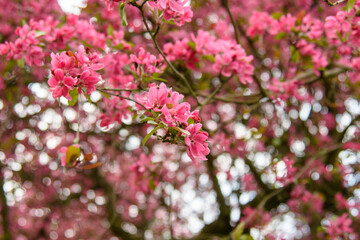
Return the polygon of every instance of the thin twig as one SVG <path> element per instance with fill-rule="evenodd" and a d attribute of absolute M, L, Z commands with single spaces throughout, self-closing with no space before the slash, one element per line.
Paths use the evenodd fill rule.
<path fill-rule="evenodd" d="M 142 104 L 133 99 L 132 99 L 128 97 L 123 96 L 119 94 L 115 94 L 113 93 L 107 92 L 101 89 L 96 89 L 99 91 L 109 95 L 116 96 L 120 98 L 128 100 L 134 102 L 139 105 L 145 109 L 147 108 Z"/>
<path fill-rule="evenodd" d="M 172 70 L 181 80 L 186 86 L 190 92 L 190 93 L 199 104 L 199 102 L 196 94 L 192 88 L 189 82 L 174 66 L 167 58 L 166 56 L 161 49 L 156 39 L 154 34 L 152 34 L 152 33 L 146 19 L 145 14 L 143 10 L 143 5 L 140 6 L 135 3 L 132 4 L 139 9 L 142 15 L 143 20 L 144 24 L 154 43 L 155 47 L 161 55 L 165 61 Z"/>

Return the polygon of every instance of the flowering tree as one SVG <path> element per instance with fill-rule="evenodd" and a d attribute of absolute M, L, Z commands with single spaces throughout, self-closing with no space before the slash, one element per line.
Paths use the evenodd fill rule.
<path fill-rule="evenodd" d="M 224 0 L 198 1 L 176 0 L 88 0 L 79 15 L 63 13 L 56 0 L 24 1 L 0 1 L 0 71 L 0 183 L 1 239 L 125 239 L 360 239 L 360 102 L 360 1 L 351 0 L 257 1 Z"/>

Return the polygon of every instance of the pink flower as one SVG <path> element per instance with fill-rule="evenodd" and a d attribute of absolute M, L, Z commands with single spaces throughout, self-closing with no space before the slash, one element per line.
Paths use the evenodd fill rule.
<path fill-rule="evenodd" d="M 122 123 L 122 118 L 125 118 L 130 116 L 131 112 L 129 111 L 129 107 L 130 107 L 127 101 L 116 96 L 110 99 L 110 100 L 105 98 L 104 100 L 106 112 L 105 113 L 100 115 L 101 122 L 100 125 L 102 127 L 107 127 L 111 124 L 115 122 Z"/>
<path fill-rule="evenodd" d="M 138 102 L 142 104 L 148 109 L 153 109 L 156 111 L 160 111 L 163 106 L 167 103 L 168 103 L 168 97 L 169 91 L 164 83 L 161 83 L 159 87 L 154 84 L 150 84 L 150 87 L 149 92 L 141 95 L 136 95 L 135 97 Z"/>
<path fill-rule="evenodd" d="M 136 69 L 134 70 L 139 71 L 140 76 L 145 73 L 146 74 L 150 75 L 155 72 L 161 72 L 161 70 L 157 67 L 159 66 L 161 61 L 156 58 L 157 57 L 153 55 L 148 52 L 144 52 L 146 51 L 142 48 L 141 47 L 137 57 L 135 54 L 131 54 L 130 57 L 131 61 L 135 63 L 136 65 Z M 137 66 L 138 65 L 139 65 L 142 67 Z M 143 70 L 144 72 L 141 71 Z"/>
<path fill-rule="evenodd" d="M 193 119 L 195 123 L 200 123 L 201 121 L 199 113 L 199 110 L 194 110 L 196 111 L 191 112 L 189 116 L 189 118 L 192 118 Z"/>
<path fill-rule="evenodd" d="M 340 239 L 345 239 L 347 235 L 353 233 L 355 229 L 351 228 L 352 220 L 349 218 L 348 218 L 346 213 L 344 213 L 344 214 L 334 220 L 330 221 L 330 223 L 327 229 L 328 234 L 330 235 L 331 239 L 337 239 L 342 238 Z"/>
<path fill-rule="evenodd" d="M 196 124 L 192 124 L 187 127 L 186 130 L 189 131 L 190 135 L 185 136 L 185 143 L 187 146 L 187 154 L 196 165 L 198 159 L 203 160 L 207 160 L 206 155 L 208 155 L 210 152 L 208 145 L 206 141 L 208 138 L 208 133 L 206 132 L 200 131 L 202 124 L 198 123 Z"/>
<path fill-rule="evenodd" d="M 222 51 L 215 56 L 215 63 L 212 68 L 217 72 L 219 72 L 225 76 L 230 77 L 233 73 L 237 75 L 242 83 L 244 84 L 252 82 L 252 77 L 254 69 L 253 65 L 250 64 L 254 56 L 247 56 L 243 48 L 239 45 L 231 43 L 227 43 L 219 41 L 219 44 L 223 43 L 222 47 L 223 47 Z"/>
<path fill-rule="evenodd" d="M 186 125 L 186 122 L 189 116 L 190 112 L 190 104 L 185 102 L 178 104 L 175 106 L 172 104 L 165 104 L 161 110 L 165 117 L 165 123 L 170 124 L 168 125 L 173 125 L 174 122 L 177 121 L 180 123 L 185 123 Z"/>
<path fill-rule="evenodd" d="M 174 20 L 176 25 L 180 26 L 184 24 L 186 23 L 184 22 L 190 22 L 193 15 L 193 11 L 192 13 L 190 6 L 184 6 L 187 4 L 188 0 L 182 0 L 178 1 L 174 0 L 159 0 L 155 2 L 148 2 L 150 6 L 151 6 L 160 10 L 164 10 L 163 15 L 165 20 Z"/>
<path fill-rule="evenodd" d="M 71 56 L 68 56 L 66 52 L 65 51 L 60 54 L 57 54 L 51 53 L 51 64 L 53 68 L 57 68 L 66 70 L 70 70 L 74 68 L 75 66 L 75 58 Z"/>
<path fill-rule="evenodd" d="M 72 98 L 69 94 L 69 90 L 73 89 L 76 81 L 71 77 L 64 77 L 64 72 L 60 69 L 55 69 L 53 74 L 55 75 L 47 81 L 52 91 L 52 94 L 53 98 L 58 98 L 62 96 L 70 100 Z"/>
<path fill-rule="evenodd" d="M 335 197 L 336 205 L 339 211 L 340 210 L 345 209 L 349 209 L 350 205 L 347 201 L 345 197 L 340 193 L 339 192 L 335 194 Z"/>
<path fill-rule="evenodd" d="M 98 75 L 95 75 L 91 74 L 89 70 L 83 71 L 76 85 L 78 85 L 79 88 L 78 89 L 79 93 L 81 93 L 81 87 L 86 88 L 87 90 L 87 94 L 89 95 L 94 91 L 96 90 L 95 84 L 97 84 L 100 80 Z"/>
<path fill-rule="evenodd" d="M 253 37 L 257 35 L 261 35 L 263 34 L 265 30 L 270 29 L 270 26 L 273 26 L 276 21 L 267 13 L 265 12 L 257 12 L 255 11 L 250 18 L 249 23 L 250 21 L 250 25 L 246 33 L 248 36 Z"/>

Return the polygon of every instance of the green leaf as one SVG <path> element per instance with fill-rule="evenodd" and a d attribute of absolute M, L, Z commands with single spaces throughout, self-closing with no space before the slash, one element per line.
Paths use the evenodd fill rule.
<path fill-rule="evenodd" d="M 155 191 L 156 187 L 155 183 L 153 179 L 150 179 L 148 182 L 148 184 L 149 188 L 153 191 Z"/>
<path fill-rule="evenodd" d="M 114 29 L 112 25 L 110 23 L 107 28 L 107 34 L 112 36 L 114 31 Z"/>
<path fill-rule="evenodd" d="M 283 13 L 281 12 L 275 12 L 272 14 L 270 15 L 274 18 L 272 19 L 279 20 L 283 15 Z"/>
<path fill-rule="evenodd" d="M 174 21 L 172 20 L 164 20 L 162 21 L 168 24 L 176 25 Z"/>
<path fill-rule="evenodd" d="M 157 77 L 153 77 L 151 78 L 155 81 L 158 81 L 167 83 L 168 81 L 165 79 Z"/>
<path fill-rule="evenodd" d="M 238 240 L 236 239 L 240 239 L 242 234 L 244 230 L 245 224 L 245 222 L 242 222 L 238 224 L 232 234 L 232 238 Z"/>
<path fill-rule="evenodd" d="M 188 124 L 190 125 L 195 123 L 194 119 L 193 119 L 189 117 L 187 121 Z"/>
<path fill-rule="evenodd" d="M 72 165 L 72 163 L 76 161 L 76 159 L 80 158 L 81 152 L 80 148 L 76 147 L 72 145 L 68 147 L 66 153 L 66 164 Z"/>
<path fill-rule="evenodd" d="M 25 62 L 23 58 L 22 58 L 20 59 L 19 59 L 16 61 L 18 66 L 22 68 L 24 68 L 25 64 Z"/>
<path fill-rule="evenodd" d="M 141 121 L 139 122 L 143 122 L 151 121 L 155 120 L 151 117 L 147 117 L 139 120 Z"/>
<path fill-rule="evenodd" d="M 350 12 L 354 5 L 355 5 L 356 1 L 357 0 L 348 0 L 346 6 L 341 10 L 345 11 Z"/>
<path fill-rule="evenodd" d="M 71 99 L 72 100 L 68 101 L 69 106 L 74 106 L 76 104 L 78 97 L 78 90 L 79 89 L 75 88 L 71 90 L 70 89 L 69 93 L 71 97 Z"/>
<path fill-rule="evenodd" d="M 117 44 L 119 45 L 113 46 L 114 49 L 121 50 L 124 48 L 124 44 L 122 43 Z"/>
<path fill-rule="evenodd" d="M 192 50 L 195 50 L 196 48 L 196 43 L 192 41 L 190 41 L 189 40 L 188 45 Z"/>
<path fill-rule="evenodd" d="M 253 239 L 250 235 L 246 234 L 245 235 L 241 235 L 238 239 L 235 240 L 253 240 Z"/>
<path fill-rule="evenodd" d="M 215 57 L 211 55 L 205 55 L 201 57 L 205 60 L 208 60 L 214 63 L 215 63 Z"/>
<path fill-rule="evenodd" d="M 35 37 L 37 37 L 41 36 L 46 35 L 46 32 L 42 31 L 40 31 L 36 30 L 35 33 Z"/>
<path fill-rule="evenodd" d="M 152 119 L 148 120 L 147 121 L 148 124 L 158 125 L 159 124 Z"/>
<path fill-rule="evenodd" d="M 295 63 L 299 62 L 299 61 L 301 57 L 300 53 L 294 46 L 290 46 L 291 55 L 291 59 L 290 60 Z"/>
<path fill-rule="evenodd" d="M 90 96 L 90 95 L 87 94 L 85 89 L 83 88 L 82 87 L 82 91 L 86 97 L 89 103 L 92 103 Z"/>
<path fill-rule="evenodd" d="M 189 136 L 190 134 L 190 132 L 186 130 L 175 126 L 176 127 L 171 127 L 171 128 L 181 132 L 184 133 L 184 134 Z"/>
<path fill-rule="evenodd" d="M 127 26 L 128 24 L 126 16 L 125 7 L 126 4 L 124 3 L 120 3 L 119 6 L 119 11 L 122 22 L 123 27 L 124 26 Z"/>
<path fill-rule="evenodd" d="M 274 39 L 276 40 L 280 40 L 286 37 L 286 33 L 285 32 L 281 32 L 275 36 Z"/>
<path fill-rule="evenodd" d="M 144 137 L 143 141 L 143 145 L 145 145 L 147 141 L 150 137 L 151 136 L 155 133 L 156 133 L 156 131 L 161 127 L 159 126 L 156 127 Z"/>

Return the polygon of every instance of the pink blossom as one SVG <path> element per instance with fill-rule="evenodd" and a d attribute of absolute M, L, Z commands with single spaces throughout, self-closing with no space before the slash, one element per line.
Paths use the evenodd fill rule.
<path fill-rule="evenodd" d="M 261 35 L 263 34 L 265 30 L 269 29 L 270 27 L 274 25 L 275 21 L 268 13 L 264 12 L 259 12 L 255 11 L 251 16 L 249 21 L 250 25 L 246 33 L 248 36 L 253 37 L 257 35 Z"/>
<path fill-rule="evenodd" d="M 107 127 L 111 124 L 115 122 L 122 123 L 122 119 L 128 117 L 132 114 L 131 113 L 129 109 L 130 107 L 127 101 L 128 100 L 125 100 L 115 96 L 110 99 L 104 99 L 105 107 L 106 111 L 105 113 L 100 115 L 101 122 L 100 125 L 102 127 Z"/>
<path fill-rule="evenodd" d="M 155 2 L 148 2 L 149 5 L 160 10 L 164 10 L 163 15 L 165 20 L 174 20 L 175 24 L 179 26 L 183 25 L 186 22 L 190 22 L 193 15 L 193 11 L 192 13 L 190 6 L 186 6 L 188 0 L 182 0 L 178 1 L 174 0 L 159 0 Z"/>
<path fill-rule="evenodd" d="M 191 134 L 185 136 L 185 143 L 187 146 L 187 153 L 194 163 L 197 164 L 197 160 L 207 160 L 206 155 L 210 154 L 210 150 L 206 141 L 208 138 L 208 133 L 206 132 L 200 131 L 202 124 L 198 123 L 197 124 L 193 124 L 189 125 L 186 129 Z"/>
<path fill-rule="evenodd" d="M 196 111 L 191 112 L 189 116 L 189 118 L 192 118 L 193 119 L 195 123 L 200 123 L 201 121 L 199 113 L 199 110 L 194 110 Z"/>
<path fill-rule="evenodd" d="M 150 84 L 149 92 L 141 95 L 139 94 L 135 96 L 136 100 L 140 103 L 144 105 L 147 109 L 153 109 L 156 111 L 161 111 L 161 109 L 165 104 L 169 102 L 168 97 L 169 91 L 164 83 L 161 83 L 159 87 L 154 84 Z"/>
<path fill-rule="evenodd" d="M 158 73 L 162 71 L 159 68 L 161 61 L 158 59 L 153 55 L 148 52 L 147 52 L 142 48 L 141 47 L 137 56 L 133 54 L 130 55 L 130 60 L 136 64 L 135 70 L 139 72 L 139 75 L 146 74 L 150 75 L 153 73 L 157 72 Z"/>
<path fill-rule="evenodd" d="M 327 231 L 331 238 L 332 239 L 336 239 L 341 238 L 343 239 L 350 234 L 354 232 L 354 229 L 351 227 L 352 221 L 350 218 L 348 218 L 346 213 L 344 213 L 344 214 L 338 217 L 334 220 L 330 221 L 328 228 L 327 226 Z"/>
<path fill-rule="evenodd" d="M 215 56 L 215 64 L 213 65 L 213 69 L 227 77 L 230 77 L 233 73 L 239 76 L 240 81 L 244 84 L 252 82 L 252 77 L 254 69 L 253 65 L 250 64 L 254 56 L 246 56 L 244 49 L 240 45 L 224 43 L 222 51 Z"/>
<path fill-rule="evenodd" d="M 73 89 L 76 81 L 71 77 L 66 77 L 64 76 L 64 72 L 60 69 L 55 69 L 53 73 L 55 75 L 47 81 L 52 91 L 52 94 L 53 98 L 58 98 L 62 96 L 70 100 L 71 98 L 70 93 L 69 95 L 69 90 Z"/>
<path fill-rule="evenodd" d="M 89 70 L 85 70 L 87 71 L 82 72 L 76 84 L 79 88 L 78 89 L 79 93 L 81 93 L 81 89 L 82 87 L 86 89 L 87 91 L 87 93 L 89 96 L 92 92 L 96 90 L 95 84 L 97 84 L 100 80 L 98 75 L 96 75 L 92 74 Z"/>
<path fill-rule="evenodd" d="M 185 102 L 181 103 L 174 106 L 173 104 L 166 104 L 162 107 L 161 111 L 164 115 L 165 119 L 165 123 L 170 124 L 168 125 L 173 125 L 174 121 L 178 121 L 179 123 L 183 123 L 185 124 L 189 116 L 190 112 L 190 104 Z"/>

